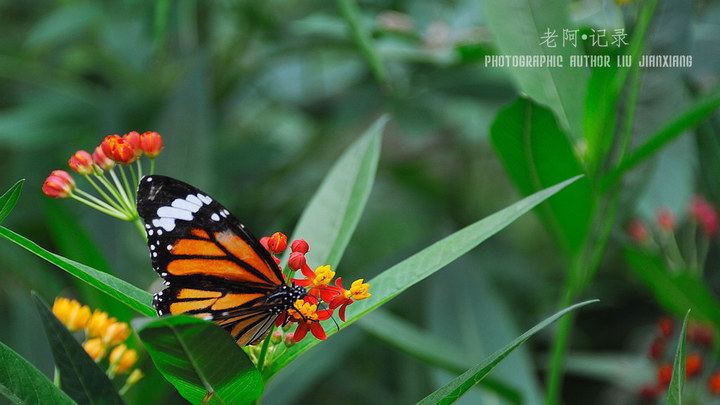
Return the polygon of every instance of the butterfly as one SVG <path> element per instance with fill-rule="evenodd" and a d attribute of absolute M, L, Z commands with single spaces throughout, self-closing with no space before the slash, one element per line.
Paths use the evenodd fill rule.
<path fill-rule="evenodd" d="M 140 180 L 137 196 L 137 211 L 144 221 L 153 269 L 165 280 L 166 288 L 154 295 L 153 304 L 159 316 L 170 314 L 187 314 L 213 321 L 227 330 L 240 346 L 259 343 L 266 337 L 276 318 L 294 306 L 295 301 L 307 295 L 304 287 L 287 285 L 280 269 L 270 254 L 236 217 L 209 195 L 184 182 L 162 175 L 148 175 Z"/>

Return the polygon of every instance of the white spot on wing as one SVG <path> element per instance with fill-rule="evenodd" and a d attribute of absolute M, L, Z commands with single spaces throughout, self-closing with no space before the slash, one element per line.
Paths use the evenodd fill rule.
<path fill-rule="evenodd" d="M 197 194 L 197 196 L 204 204 L 208 205 L 212 202 L 212 198 L 209 197 L 209 196 L 201 194 Z"/>
<path fill-rule="evenodd" d="M 214 213 L 211 215 L 211 219 L 214 221 L 219 221 L 220 219 L 219 215 L 216 213 Z"/>
<path fill-rule="evenodd" d="M 201 206 L 201 205 L 191 202 L 186 199 L 175 199 L 171 204 L 172 207 L 174 207 L 188 211 L 193 212 L 193 213 L 198 211 Z"/>
<path fill-rule="evenodd" d="M 192 220 L 193 216 L 191 212 L 184 209 L 174 207 L 164 206 L 157 209 L 157 216 L 161 219 L 179 219 L 188 221 Z"/>
<path fill-rule="evenodd" d="M 162 228 L 169 232 L 173 230 L 175 227 L 175 220 L 171 218 L 166 218 L 162 217 L 164 218 L 159 218 L 153 219 L 152 223 L 155 227 Z M 158 228 L 158 235 L 162 235 L 162 230 Z"/>

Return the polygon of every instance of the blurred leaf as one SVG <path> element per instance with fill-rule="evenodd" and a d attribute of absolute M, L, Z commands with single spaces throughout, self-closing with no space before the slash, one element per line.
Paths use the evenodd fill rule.
<path fill-rule="evenodd" d="M 580 137 L 582 129 L 583 104 L 586 88 L 585 70 L 570 67 L 570 56 L 579 54 L 573 46 L 563 46 L 562 30 L 573 26 L 568 17 L 569 2 L 565 0 L 553 3 L 552 7 L 542 0 L 511 0 L 507 1 L 483 1 L 487 16 L 487 25 L 493 36 L 500 55 L 544 55 L 553 56 L 558 55 L 563 57 L 563 67 L 514 67 L 509 69 L 519 86 L 519 93 L 524 93 L 539 103 L 549 107 L 564 126 L 568 128 L 575 139 Z M 556 47 L 552 48 L 541 44 L 543 37 L 548 30 L 556 33 Z"/>
<path fill-rule="evenodd" d="M 200 404 L 209 392 L 214 393 L 209 403 L 224 404 L 238 404 L 247 403 L 258 397 L 263 392 L 263 383 L 261 375 L 243 351 L 225 330 L 211 322 L 185 315 L 180 315 L 150 319 L 138 319 L 132 323 L 156 366 L 169 382 L 173 384 L 181 395 L 193 404 Z"/>
<path fill-rule="evenodd" d="M 11 212 L 17 202 L 19 197 L 25 180 L 23 178 L 17 182 L 6 192 L 0 197 L 0 223 Z"/>
<path fill-rule="evenodd" d="M 379 307 L 415 284 L 423 280 L 464 254 L 507 226 L 519 217 L 543 201 L 579 178 L 575 177 L 532 195 L 506 208 L 468 226 L 439 241 L 399 263 L 369 281 L 372 297 L 355 303 L 347 309 L 346 322 L 339 327 L 345 328 L 364 315 Z M 288 349 L 285 355 L 268 369 L 268 375 L 272 375 L 295 358 L 318 343 L 317 339 L 306 339 Z M 328 328 L 327 335 L 335 333 L 335 328 Z"/>
<path fill-rule="evenodd" d="M 718 92 L 702 100 L 698 101 L 687 109 L 678 117 L 666 125 L 654 134 L 646 142 L 639 146 L 616 167 L 605 176 L 601 186 L 606 187 L 611 185 L 620 179 L 624 173 L 633 168 L 655 154 L 659 150 L 686 130 L 693 128 L 698 125 L 710 116 L 720 105 L 720 92 Z"/>
<path fill-rule="evenodd" d="M 40 405 L 49 404 L 75 404 L 75 402 L 56 386 L 43 374 L 29 362 L 0 341 L 0 393 L 14 404 Z"/>
<path fill-rule="evenodd" d="M 683 272 L 676 274 L 669 274 L 664 265 L 662 258 L 631 249 L 625 249 L 625 256 L 631 270 L 636 274 L 664 308 L 677 316 L 681 316 L 690 308 L 693 312 L 693 317 L 703 322 L 707 322 L 711 324 L 716 334 L 720 331 L 720 302 L 703 280 L 694 275 Z"/>
<path fill-rule="evenodd" d="M 491 137 L 493 144 L 510 176 L 522 194 L 527 195 L 575 175 L 582 174 L 583 171 L 565 134 L 558 126 L 551 112 L 528 99 L 518 99 L 512 104 L 499 112 L 491 128 Z M 593 196 L 589 180 L 586 176 L 579 180 L 541 206 L 539 212 L 548 229 L 566 251 L 576 253 L 583 247 L 590 225 L 590 219 L 593 208 Z"/>
<path fill-rule="evenodd" d="M 428 364 L 443 368 L 454 373 L 459 373 L 471 367 L 469 359 L 462 351 L 453 346 L 448 345 L 445 340 L 427 331 L 423 330 L 388 312 L 381 309 L 372 312 L 358 321 L 359 325 L 367 332 L 390 345 Z M 523 403 L 521 395 L 517 390 L 498 380 L 489 378 L 483 381 L 486 388 L 514 405 Z"/>
<path fill-rule="evenodd" d="M 101 6 L 95 3 L 68 3 L 45 15 L 45 17 L 33 26 L 27 37 L 25 45 L 32 48 L 45 48 L 58 47 L 60 43 L 77 39 L 84 35 L 92 26 L 98 22 L 99 17 L 102 17 L 102 10 Z"/>
<path fill-rule="evenodd" d="M 35 301 L 42 320 L 60 376 L 61 387 L 65 393 L 79 404 L 124 404 L 105 373 L 94 361 L 70 332 L 55 316 L 49 307 L 38 297 L 34 295 Z"/>
<path fill-rule="evenodd" d="M 387 79 L 386 70 L 382 58 L 377 50 L 370 33 L 363 23 L 361 13 L 357 3 L 353 0 L 337 0 L 338 7 L 342 16 L 346 21 L 350 34 L 359 50 L 361 54 L 365 57 L 376 80 L 382 84 L 387 84 Z"/>
<path fill-rule="evenodd" d="M 138 288 L 133 285 L 111 275 L 53 253 L 49 252 L 30 240 L 0 225 L 0 236 L 15 243 L 43 259 L 49 262 L 122 302 L 142 314 L 148 316 L 155 316 L 156 312 L 150 305 L 152 298 L 151 294 Z"/>
<path fill-rule="evenodd" d="M 303 213 L 290 240 L 304 238 L 312 248 L 308 254 L 314 263 L 329 264 L 334 268 L 337 266 L 363 212 L 373 184 L 380 152 L 382 132 L 387 121 L 387 117 L 381 117 L 354 143 L 347 149 L 330 170 Z"/>
<path fill-rule="evenodd" d="M 684 402 L 682 400 L 685 383 L 686 335 L 687 324 L 689 317 L 690 311 L 688 309 L 684 318 L 683 324 L 678 341 L 678 344 L 673 367 L 673 371 L 666 400 L 666 404 L 671 405 L 680 405 Z"/>
<path fill-rule="evenodd" d="M 468 370 L 449 383 L 418 402 L 418 404 L 448 404 L 453 403 L 458 400 L 461 396 L 483 379 L 504 359 L 514 350 L 533 335 L 568 312 L 593 302 L 597 302 L 597 299 L 576 304 L 565 309 L 555 314 L 541 322 L 483 361 L 474 367 Z"/>
<path fill-rule="evenodd" d="M 568 374 L 585 378 L 597 380 L 609 385 L 621 387 L 632 392 L 639 392 L 648 382 L 656 379 L 656 367 L 644 353 L 633 354 L 613 353 L 604 351 L 595 353 L 583 353 L 573 352 L 567 356 L 565 368 Z"/>

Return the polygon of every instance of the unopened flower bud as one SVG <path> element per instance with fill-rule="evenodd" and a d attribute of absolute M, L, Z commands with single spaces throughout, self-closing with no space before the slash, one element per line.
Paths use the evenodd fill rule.
<path fill-rule="evenodd" d="M 304 253 L 298 252 L 292 252 L 289 257 L 288 264 L 289 268 L 295 271 L 302 269 L 306 264 L 306 259 Z"/>
<path fill-rule="evenodd" d="M 114 161 L 112 160 L 106 155 L 101 146 L 97 146 L 93 154 L 93 160 L 96 166 L 97 166 L 104 170 L 110 170 L 114 165 Z"/>
<path fill-rule="evenodd" d="M 288 333 L 287 333 L 284 338 L 284 343 L 286 347 L 291 347 L 296 343 L 294 339 L 294 333 L 292 332 Z"/>
<path fill-rule="evenodd" d="M 154 159 L 160 152 L 162 148 L 162 139 L 160 135 L 156 132 L 149 131 L 144 133 L 140 137 L 140 145 L 142 150 L 149 158 Z"/>
<path fill-rule="evenodd" d="M 267 241 L 267 245 L 268 249 L 271 253 L 278 254 L 282 253 L 286 249 L 287 245 L 287 238 L 283 233 L 277 232 L 271 235 Z"/>
<path fill-rule="evenodd" d="M 305 254 L 309 251 L 309 246 L 307 242 L 303 239 L 298 239 L 294 241 L 293 241 L 291 245 L 291 248 L 292 252 L 297 252 Z"/>
<path fill-rule="evenodd" d="M 273 332 L 271 336 L 271 344 L 276 344 L 280 343 L 283 339 L 283 335 L 282 331 L 278 330 L 277 330 Z"/>
<path fill-rule="evenodd" d="M 54 170 L 51 174 L 45 181 L 42 188 L 43 192 L 50 197 L 55 198 L 67 198 L 75 187 L 75 183 L 71 176 L 66 171 L 60 170 Z"/>
<path fill-rule="evenodd" d="M 84 175 L 93 173 L 93 159 L 91 155 L 87 152 L 83 150 L 79 150 L 70 158 L 68 163 L 72 170 L 78 173 Z"/>
<path fill-rule="evenodd" d="M 100 338 L 94 338 L 87 341 L 83 346 L 85 350 L 92 359 L 97 362 L 101 360 L 104 355 L 105 351 L 105 347 Z"/>
<path fill-rule="evenodd" d="M 675 225 L 675 218 L 673 213 L 669 208 L 663 208 L 658 211 L 657 216 L 657 221 L 658 225 L 662 231 L 670 233 L 674 231 Z"/>
<path fill-rule="evenodd" d="M 136 158 L 142 155 L 143 151 L 141 147 L 141 141 L 140 134 L 136 131 L 132 131 L 122 136 L 133 149 L 134 157 Z"/>

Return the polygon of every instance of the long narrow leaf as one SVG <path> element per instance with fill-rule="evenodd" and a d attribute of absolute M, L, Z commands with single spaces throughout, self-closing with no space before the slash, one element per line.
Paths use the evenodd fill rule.
<path fill-rule="evenodd" d="M 672 375 L 666 400 L 666 405 L 680 405 L 683 403 L 682 399 L 685 383 L 686 341 L 686 334 L 687 326 L 690 310 L 688 310 L 685 316 L 684 320 L 678 341 L 677 349 L 674 362 Z"/>
<path fill-rule="evenodd" d="M 333 268 L 337 265 L 351 237 L 363 211 L 373 184 L 379 156 L 382 131 L 387 121 L 387 117 L 381 117 L 356 141 L 347 149 L 334 165 L 309 203 L 298 223 L 291 239 L 304 238 L 311 247 L 308 257 L 316 264 L 330 264 Z"/>
<path fill-rule="evenodd" d="M 61 387 L 69 396 L 79 404 L 103 405 L 124 404 L 103 370 L 90 358 L 77 340 L 55 316 L 47 305 L 39 297 L 34 296 L 51 348 L 60 377 Z"/>
<path fill-rule="evenodd" d="M 0 342 L 0 394 L 4 396 L 14 404 L 41 405 L 50 404 L 67 405 L 76 403 L 56 386 L 34 366 L 13 350 Z"/>
<path fill-rule="evenodd" d="M 36 255 L 115 298 L 142 314 L 148 316 L 155 316 L 156 312 L 151 306 L 152 294 L 138 288 L 133 285 L 111 275 L 68 259 L 48 251 L 38 245 L 32 241 L 0 225 L 0 236 L 15 243 Z"/>
<path fill-rule="evenodd" d="M 0 197 L 0 223 L 7 216 L 14 207 L 20 195 L 23 184 L 25 180 L 22 179 L 17 182 L 5 193 Z"/>
<path fill-rule="evenodd" d="M 133 324 L 158 369 L 183 397 L 192 403 L 199 404 L 212 392 L 211 403 L 220 404 L 241 404 L 250 402 L 259 396 L 263 390 L 262 377 L 247 356 L 226 331 L 213 323 L 189 316 L 182 315 L 152 319 L 135 320 Z"/>
<path fill-rule="evenodd" d="M 487 374 L 515 349 L 527 340 L 533 335 L 568 312 L 598 300 L 592 300 L 576 304 L 561 311 L 544 320 L 480 363 L 459 376 L 443 387 L 437 390 L 422 400 L 417 404 L 449 404 L 455 402 L 466 392 L 487 376 Z"/>
<path fill-rule="evenodd" d="M 441 240 L 385 271 L 370 281 L 372 297 L 354 304 L 347 309 L 347 321 L 340 326 L 342 328 L 348 326 L 365 314 L 370 312 L 417 283 L 423 280 L 481 243 L 510 224 L 519 217 L 579 178 L 578 176 L 536 193 Z M 311 339 L 305 339 L 293 347 L 269 369 L 269 375 L 274 374 L 286 364 L 316 344 L 319 340 Z M 335 333 L 335 328 L 328 328 L 327 335 Z"/>

